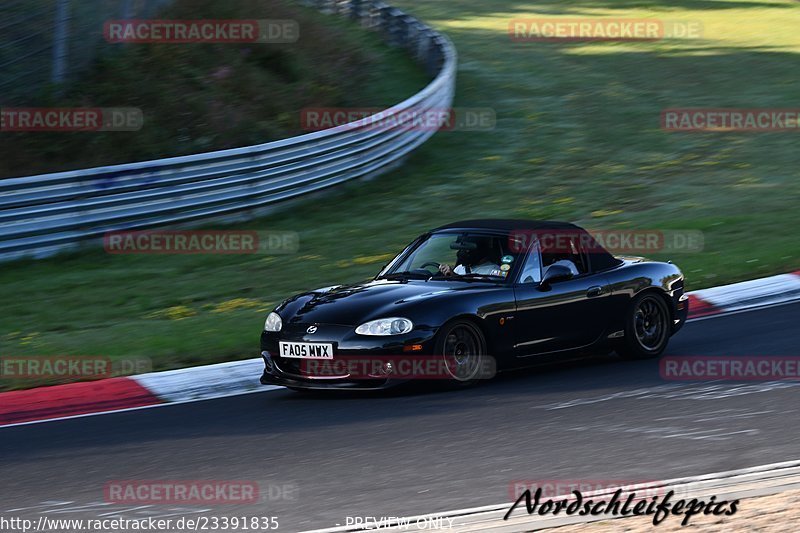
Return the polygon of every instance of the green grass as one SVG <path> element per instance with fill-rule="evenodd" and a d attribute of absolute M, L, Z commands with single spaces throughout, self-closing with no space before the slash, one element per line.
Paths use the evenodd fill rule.
<path fill-rule="evenodd" d="M 704 231 L 705 251 L 654 257 L 674 260 L 685 272 L 690 290 L 800 268 L 798 133 L 669 133 L 659 130 L 660 110 L 666 107 L 798 107 L 797 67 L 800 49 L 800 5 L 791 1 L 707 1 L 683 2 L 627 1 L 523 2 L 491 0 L 453 0 L 423 3 L 401 0 L 396 3 L 450 34 L 460 53 L 458 107 L 494 107 L 498 125 L 492 133 L 441 132 L 400 169 L 369 182 L 348 184 L 272 216 L 239 227 L 300 232 L 302 250 L 294 256 L 110 256 L 98 251 L 45 261 L 0 266 L 4 308 L 0 354 L 146 355 L 158 369 L 256 356 L 263 317 L 280 299 L 302 290 L 373 276 L 388 257 L 422 231 L 455 219 L 493 216 L 564 219 L 594 228 L 693 229 Z M 701 42 L 602 43 L 511 43 L 506 32 L 509 18 L 542 14 L 561 16 L 654 17 L 701 20 L 706 27 Z"/>

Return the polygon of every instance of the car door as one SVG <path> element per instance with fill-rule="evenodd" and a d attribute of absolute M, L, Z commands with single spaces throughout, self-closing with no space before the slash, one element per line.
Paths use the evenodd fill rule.
<path fill-rule="evenodd" d="M 515 316 L 515 351 L 518 357 L 522 357 L 580 348 L 591 344 L 604 333 L 609 322 L 608 306 L 610 293 L 608 282 L 604 275 L 584 271 L 571 279 L 554 282 L 546 286 L 541 285 L 542 267 L 542 253 L 538 243 L 534 243 L 527 256 L 518 281 L 514 286 L 517 309 Z"/>

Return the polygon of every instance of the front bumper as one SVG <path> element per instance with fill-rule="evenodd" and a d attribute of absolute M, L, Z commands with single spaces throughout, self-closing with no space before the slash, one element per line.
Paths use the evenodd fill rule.
<path fill-rule="evenodd" d="M 359 390 L 363 391 L 387 389 L 405 382 L 404 380 L 393 380 L 389 378 L 370 380 L 353 380 L 346 378 L 334 378 L 316 379 L 305 376 L 298 376 L 278 370 L 269 371 L 269 366 L 266 362 L 271 356 L 261 354 L 265 361 L 265 371 L 259 381 L 265 385 L 275 385 L 308 390 Z"/>
<path fill-rule="evenodd" d="M 320 376 L 309 373 L 299 359 L 280 357 L 279 341 L 323 343 L 334 344 L 334 361 L 338 360 L 409 355 L 408 347 L 413 346 L 421 347 L 412 353 L 429 354 L 434 352 L 434 343 L 435 329 L 416 329 L 408 334 L 388 337 L 373 337 L 356 335 L 352 326 L 313 324 L 317 329 L 312 333 L 308 333 L 308 328 L 311 324 L 289 324 L 280 332 L 262 332 L 261 341 L 261 355 L 266 367 L 260 379 L 262 384 L 314 390 L 381 390 L 407 382 L 407 379 L 393 379 L 390 374 L 362 376 L 355 378 L 349 375 L 330 375 Z"/>
<path fill-rule="evenodd" d="M 681 292 L 681 294 L 673 297 L 673 317 L 672 333 L 673 335 L 681 329 L 688 319 L 689 307 L 689 299 L 687 294 Z"/>

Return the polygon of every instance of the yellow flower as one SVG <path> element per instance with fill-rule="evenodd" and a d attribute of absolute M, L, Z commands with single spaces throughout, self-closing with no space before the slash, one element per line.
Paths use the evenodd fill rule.
<path fill-rule="evenodd" d="M 175 306 L 151 313 L 145 317 L 147 318 L 158 319 L 181 320 L 196 315 L 196 312 L 192 309 L 186 306 Z"/>
<path fill-rule="evenodd" d="M 620 210 L 597 210 L 591 212 L 591 216 L 597 218 L 616 215 L 620 214 L 624 211 Z"/>
<path fill-rule="evenodd" d="M 253 299 L 239 298 L 229 300 L 219 304 L 211 311 L 214 313 L 222 313 L 229 312 L 241 309 L 250 309 L 263 307 L 264 303 Z"/>
<path fill-rule="evenodd" d="M 383 261 L 387 261 L 393 258 L 394 254 L 389 253 L 387 254 L 383 254 L 371 256 L 362 256 L 354 258 L 353 261 L 354 264 L 364 265 L 378 263 Z"/>
<path fill-rule="evenodd" d="M 38 332 L 33 332 L 21 338 L 20 345 L 24 346 L 32 344 L 32 342 L 36 339 L 39 334 Z"/>

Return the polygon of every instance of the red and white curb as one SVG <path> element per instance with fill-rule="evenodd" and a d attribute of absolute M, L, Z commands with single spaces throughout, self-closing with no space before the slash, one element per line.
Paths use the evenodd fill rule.
<path fill-rule="evenodd" d="M 140 386 L 149 390 L 155 397 L 164 402 L 174 403 L 220 397 L 238 393 L 257 392 L 266 388 L 258 382 L 264 368 L 264 361 L 260 358 L 194 367 L 182 369 L 131 376 Z"/>
<path fill-rule="evenodd" d="M 170 404 L 190 402 L 278 389 L 283 387 L 260 385 L 259 378 L 263 370 L 263 361 L 259 358 L 223 363 L 88 382 L 75 383 L 0 393 L 0 427 L 26 424 L 107 413 L 147 408 Z"/>
<path fill-rule="evenodd" d="M 28 422 L 62 418 L 91 413 L 110 412 L 156 404 L 162 402 L 148 390 L 138 384 L 136 380 L 129 378 L 112 378 L 99 381 L 77 383 L 10 392 L 0 394 L 0 427 Z"/>
<path fill-rule="evenodd" d="M 690 302 L 690 318 L 735 311 L 783 303 L 800 299 L 800 271 L 793 273 L 780 275 L 695 291 L 689 294 Z"/>
<path fill-rule="evenodd" d="M 89 382 L 67 384 L 21 391 L 0 393 L 0 427 L 33 423 L 197 401 L 278 389 L 283 387 L 260 385 L 259 379 L 264 367 L 261 358 L 245 360 Z M 690 319 L 694 319 L 800 300 L 800 271 L 794 273 L 774 276 L 697 291 L 690 294 Z"/>

